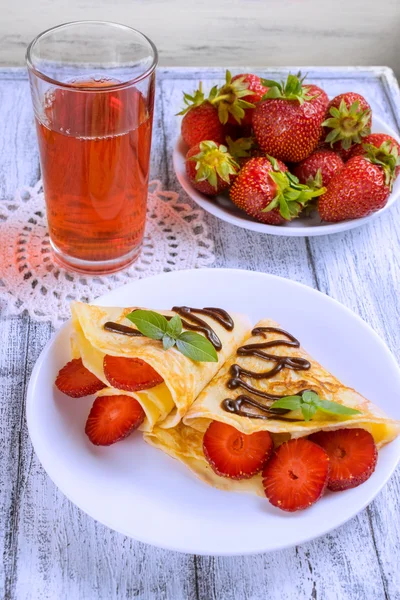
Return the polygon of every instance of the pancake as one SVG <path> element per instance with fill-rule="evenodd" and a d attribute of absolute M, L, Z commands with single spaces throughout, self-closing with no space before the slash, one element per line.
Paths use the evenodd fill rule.
<path fill-rule="evenodd" d="M 202 449 L 203 435 L 212 421 L 218 421 L 231 425 L 246 435 L 261 431 L 270 431 L 275 447 L 289 439 L 307 436 L 315 432 L 346 428 L 363 428 L 371 433 L 378 448 L 392 441 L 400 432 L 400 422 L 389 419 L 383 411 L 356 391 L 345 385 L 309 355 L 295 338 L 281 329 L 277 322 L 267 319 L 259 322 L 246 339 L 244 346 L 233 353 L 219 372 L 201 393 L 177 426 L 167 431 L 163 431 L 156 427 L 152 433 L 144 436 L 147 442 L 181 461 L 205 482 L 220 489 L 236 491 L 247 491 L 264 496 L 260 474 L 250 479 L 236 481 L 216 475 L 206 460 Z M 357 415 L 348 416 L 328 414 L 318 410 L 309 421 L 305 421 L 300 410 L 277 414 L 272 413 L 269 408 L 274 401 L 280 397 L 300 395 L 307 390 L 314 391 L 320 398 L 360 411 Z"/>
<path fill-rule="evenodd" d="M 185 320 L 190 326 L 190 320 L 199 316 L 219 339 L 221 347 L 217 352 L 218 362 L 198 362 L 186 357 L 174 347 L 164 351 L 162 342 L 144 337 L 131 337 L 103 328 L 108 322 L 136 329 L 126 316 L 139 307 L 120 308 L 116 307 L 105 307 L 76 302 L 71 305 L 73 331 L 71 343 L 74 358 L 80 357 L 85 367 L 93 373 L 107 386 L 97 395 L 113 395 L 120 394 L 129 395 L 137 399 L 142 406 L 146 415 L 146 419 L 141 427 L 144 431 L 151 431 L 157 423 L 162 428 L 176 427 L 192 403 L 202 390 L 218 372 L 226 360 L 243 341 L 248 332 L 250 324 L 246 316 L 230 312 L 234 328 L 226 328 L 215 315 L 198 313 L 192 308 L 194 318 L 187 314 L 184 318 L 184 330 L 186 329 Z M 139 358 L 151 366 L 165 380 L 160 385 L 138 392 L 121 391 L 110 385 L 104 372 L 103 362 L 106 355 L 124 358 Z M 168 317 L 174 316 L 177 312 L 161 310 L 156 312 Z"/>

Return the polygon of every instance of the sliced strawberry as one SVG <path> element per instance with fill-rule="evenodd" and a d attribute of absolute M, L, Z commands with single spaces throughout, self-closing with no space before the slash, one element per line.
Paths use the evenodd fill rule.
<path fill-rule="evenodd" d="M 330 474 L 328 484 L 328 488 L 333 491 L 340 491 L 356 487 L 366 481 L 373 474 L 377 462 L 378 452 L 372 435 L 366 430 L 359 428 L 353 429 L 341 429 L 333 431 L 319 432 L 310 436 L 310 440 L 319 445 L 325 450 L 330 459 Z"/>
<path fill-rule="evenodd" d="M 127 391 L 138 391 L 148 389 L 163 383 L 163 378 L 148 364 L 144 361 L 138 358 L 128 358 L 105 355 L 103 365 L 105 376 L 112 387 Z"/>
<path fill-rule="evenodd" d="M 102 381 L 101 381 L 82 364 L 82 359 L 74 359 L 66 364 L 59 372 L 55 382 L 56 387 L 62 392 L 67 395 L 74 398 L 78 398 L 94 394 L 106 387 Z"/>
<path fill-rule="evenodd" d="M 290 440 L 279 446 L 266 465 L 263 471 L 263 483 L 265 494 L 273 505 L 286 511 L 292 512 L 307 508 L 321 498 L 328 482 L 329 474 L 329 458 L 327 453 L 318 445 L 303 438 Z"/>
<path fill-rule="evenodd" d="M 123 439 L 140 426 L 146 416 L 143 409 L 137 400 L 127 395 L 120 395 L 116 396 L 103 396 L 97 397 L 93 404 L 85 426 L 85 433 L 93 444 L 107 446 Z"/>
<path fill-rule="evenodd" d="M 247 436 L 231 426 L 214 420 L 209 426 L 203 438 L 203 450 L 206 458 L 212 468 L 218 475 L 235 479 L 244 479 L 249 478 L 260 471 L 272 452 L 273 446 L 271 435 L 267 432 L 258 432 Z"/>

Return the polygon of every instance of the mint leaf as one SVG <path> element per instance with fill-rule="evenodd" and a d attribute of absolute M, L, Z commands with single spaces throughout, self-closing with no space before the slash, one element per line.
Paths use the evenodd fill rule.
<path fill-rule="evenodd" d="M 302 397 L 303 402 L 308 403 L 315 403 L 317 404 L 319 400 L 319 397 L 315 392 L 306 390 L 308 391 L 303 392 Z"/>
<path fill-rule="evenodd" d="M 182 330 L 182 321 L 179 315 L 176 315 L 172 317 L 172 318 L 168 323 L 167 331 L 167 335 L 171 336 L 174 340 L 175 339 L 181 334 Z"/>
<path fill-rule="evenodd" d="M 177 349 L 187 357 L 194 361 L 205 362 L 218 362 L 218 358 L 217 353 L 213 345 L 204 337 L 194 332 L 186 331 L 181 333 L 176 342 Z"/>
<path fill-rule="evenodd" d="M 291 410 L 296 410 L 300 408 L 301 404 L 301 397 L 299 396 L 288 396 L 275 401 L 270 407 L 270 409 L 279 408 Z"/>
<path fill-rule="evenodd" d="M 127 315 L 128 319 L 135 324 L 139 331 L 145 336 L 155 340 L 161 340 L 167 331 L 168 325 L 167 319 L 162 315 L 152 311 L 138 309 Z"/>
<path fill-rule="evenodd" d="M 294 411 L 300 408 L 302 412 L 305 421 L 311 420 L 317 410 L 330 414 L 348 416 L 362 413 L 361 411 L 345 406 L 335 402 L 320 399 L 317 393 L 309 390 L 303 392 L 301 396 L 295 395 L 282 398 L 274 402 L 270 407 L 270 409 L 280 408 Z"/>
<path fill-rule="evenodd" d="M 338 403 L 326 400 L 320 400 L 319 397 L 316 402 L 317 408 L 322 411 L 329 414 L 344 415 L 350 415 L 361 414 L 361 411 L 342 405 Z"/>
<path fill-rule="evenodd" d="M 307 421 L 311 420 L 317 410 L 317 406 L 313 404 L 310 404 L 305 403 L 301 404 L 301 410 L 305 421 Z"/>
<path fill-rule="evenodd" d="M 165 336 L 162 339 L 164 351 L 169 349 L 175 345 L 175 339 L 168 334 L 163 335 Z"/>

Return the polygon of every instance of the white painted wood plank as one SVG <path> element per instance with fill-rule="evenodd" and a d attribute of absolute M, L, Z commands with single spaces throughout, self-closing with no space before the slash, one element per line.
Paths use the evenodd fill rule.
<path fill-rule="evenodd" d="M 336 532 L 299 549 L 288 550 L 281 553 L 266 556 L 253 558 L 213 559 L 198 557 L 198 581 L 200 597 L 211 598 L 258 598 L 267 593 L 270 599 L 292 598 L 294 589 L 298 598 L 375 598 L 384 597 L 383 579 L 375 550 L 368 514 L 364 512 Z M 210 216 L 208 222 L 217 245 L 217 262 L 222 266 L 245 266 L 261 271 L 274 273 L 300 281 L 314 287 L 319 287 L 314 277 L 314 269 L 309 260 L 309 241 L 301 238 L 280 238 L 248 232 L 221 222 Z M 179 132 L 179 120 L 173 116 L 180 105 L 183 90 L 189 91 L 186 79 L 169 80 L 165 78 L 162 83 L 167 156 L 171 157 L 173 145 Z M 361 90 L 376 104 L 383 103 L 384 97 L 380 80 L 376 78 L 370 87 L 365 81 Z M 348 89 L 349 80 L 328 80 L 320 73 L 318 80 L 330 94 L 334 95 Z M 170 172 L 170 183 L 177 184 L 174 173 Z M 217 80 L 207 80 L 207 86 L 211 87 Z M 359 557 L 359 548 L 363 548 L 363 559 Z M 327 238 L 320 238 L 322 245 Z M 364 576 L 367 569 L 369 577 Z"/>
<path fill-rule="evenodd" d="M 400 237 L 399 233 L 400 205 L 395 205 L 386 215 L 351 235 L 342 234 L 331 237 L 323 244 L 318 239 L 310 240 L 310 247 L 316 266 L 319 288 L 352 309 L 371 325 L 386 342 L 398 360 L 400 359 L 400 343 L 398 335 L 398 326 L 400 315 L 398 296 L 400 277 L 400 263 L 399 258 Z M 400 504 L 399 500 L 400 478 L 400 468 L 396 472 L 382 492 L 367 510 L 370 518 L 379 559 L 389 597 L 398 598 L 400 591 L 400 572 L 394 565 L 400 564 Z"/>
<path fill-rule="evenodd" d="M 193 557 L 162 551 L 126 538 L 97 523 L 69 502 L 56 488 L 44 472 L 31 447 L 22 411 L 27 382 L 36 359 L 51 333 L 49 325 L 32 322 L 26 317 L 3 320 L 0 324 L 0 374 L 3 393 L 0 402 L 2 417 L 0 422 L 1 436 L 5 446 L 0 459 L 0 509 L 1 523 L 8 526 L 0 528 L 0 550 L 5 558 L 0 579 L 0 595 L 5 597 L 30 600 L 46 598 L 50 600 L 68 598 L 102 599 L 136 597 L 140 598 L 191 599 L 195 597 L 195 581 Z M 27 183 L 34 183 L 38 173 L 38 156 L 34 151 L 28 157 L 23 149 L 23 140 L 35 135 L 32 122 L 24 117 L 25 106 L 31 107 L 26 81 L 6 81 L 7 104 L 2 106 L 5 123 L 10 122 L 4 130 L 0 152 L 1 174 L 8 187 L 4 189 L 7 197 L 11 197 L 17 187 Z M 7 170 L 13 159 L 19 166 L 7 176 Z M 155 132 L 154 156 L 157 156 L 157 126 Z M 13 144 L 13 155 L 8 155 L 6 150 Z M 0 91 L 4 90 L 4 82 L 0 82 Z M 17 129 L 18 113 L 22 116 Z M 173 577 L 166 577 L 165 573 L 173 573 Z M 19 111 L 14 114 L 15 105 Z"/>
<path fill-rule="evenodd" d="M 121 0 L 111 2 L 92 0 L 76 0 L 71 3 L 57 3 L 50 0 L 38 0 L 34 3 L 24 0 L 16 3 L 8 3 L 0 21 L 1 64 L 23 64 L 26 45 L 41 31 L 62 22 L 81 19 L 102 19 L 125 23 L 141 30 L 154 40 L 159 49 L 161 64 L 168 65 L 275 64 L 290 65 L 298 63 L 327 65 L 362 64 L 387 64 L 398 69 L 398 37 L 397 26 L 400 15 L 400 4 L 395 0 L 378 3 L 374 0 L 336 0 L 335 5 L 315 0 L 270 0 L 266 2 L 259 0 L 228 0 L 193 2 L 182 0 L 139 0 L 131 3 Z"/>
<path fill-rule="evenodd" d="M 36 134 L 33 124 L 33 116 L 28 81 L 1 80 L 0 91 L 0 162 L 1 166 L 0 177 L 0 201 L 5 199 L 9 200 L 13 198 L 18 185 L 33 185 L 39 177 L 39 169 Z"/>
<path fill-rule="evenodd" d="M 32 449 L 24 419 L 18 416 L 23 426 L 13 433 L 18 436 L 18 443 L 14 440 L 10 445 L 15 451 L 15 455 L 3 463 L 18 473 L 13 475 L 15 491 L 12 498 L 12 517 L 7 534 L 11 539 L 4 554 L 8 557 L 6 588 L 11 597 L 19 600 L 54 599 L 91 599 L 106 600 L 127 597 L 195 600 L 195 573 L 193 557 L 165 551 L 129 539 L 97 523 L 67 500 L 46 475 Z M 31 322 L 29 329 L 29 342 L 26 354 L 26 363 L 21 364 L 18 375 L 24 378 L 23 384 L 18 387 L 18 400 L 11 397 L 12 405 L 21 411 L 26 384 L 38 355 L 51 333 L 49 325 Z M 14 365 L 21 350 L 12 346 L 9 350 L 9 363 Z M 22 343 L 25 339 L 14 331 L 3 330 L 5 334 L 12 335 Z M 22 319 L 14 319 L 11 323 L 23 324 Z M 173 577 L 166 577 L 165 573 L 173 573 Z"/>
<path fill-rule="evenodd" d="M 67 501 L 56 489 L 44 473 L 33 454 L 25 429 L 18 441 L 13 425 L 21 418 L 20 403 L 23 390 L 20 380 L 23 369 L 20 356 L 25 351 L 29 372 L 40 349 L 49 335 L 47 325 L 32 324 L 28 343 L 26 339 L 27 320 L 22 325 L 19 318 L 0 323 L 0 333 L 5 341 L 0 349 L 0 377 L 5 373 L 7 387 L 0 402 L 3 431 L 10 441 L 7 455 L 0 457 L 0 496 L 0 515 L 6 514 L 14 501 L 15 525 L 0 537 L 0 551 L 12 536 L 11 554 L 3 553 L 7 588 L 12 598 L 32 600 L 38 598 L 160 598 L 179 600 L 183 598 L 292 598 L 294 593 L 299 598 L 398 598 L 399 530 L 398 477 L 390 483 L 369 509 L 329 536 L 298 548 L 264 556 L 228 559 L 193 558 L 158 550 L 127 539 L 97 524 Z M 338 236 L 309 240 L 283 240 L 242 231 L 209 217 L 208 224 L 216 242 L 217 264 L 221 266 L 240 266 L 287 276 L 326 291 L 353 307 L 385 335 L 395 352 L 399 350 L 393 324 L 398 323 L 396 284 L 399 266 L 397 228 L 382 223 L 392 212 L 367 228 Z M 163 98 L 158 93 L 151 175 L 160 177 L 165 184 L 178 189 L 172 168 L 171 151 L 177 131 L 177 120 L 171 117 L 178 110 L 174 103 L 186 83 L 176 69 L 172 74 L 174 82 L 168 82 L 167 71 L 161 70 Z M 357 91 L 363 90 L 378 109 L 383 106 L 388 121 L 394 125 L 393 107 L 389 108 L 382 78 L 366 69 L 357 79 Z M 15 143 L 16 162 L 21 165 L 7 182 L 7 195 L 19 185 L 26 183 L 25 177 L 34 176 L 35 160 L 25 172 L 20 138 L 28 128 L 26 122 Z M 349 72 L 336 79 L 333 72 L 325 72 L 322 76 L 325 87 L 335 93 L 349 89 Z M 8 354 L 7 341 L 16 335 L 23 347 Z M 2 138 L 1 166 L 9 158 L 4 154 L 8 139 Z M 4 370 L 4 364 L 19 368 L 19 376 Z M 375 276 L 384 273 L 383 282 L 377 287 Z M 382 241 L 387 239 L 385 250 L 390 256 L 382 257 Z M 17 97 L 29 99 L 25 92 L 17 91 Z M 21 475 L 16 482 L 15 473 L 18 463 Z M 18 329 L 10 332 L 8 322 Z M 195 76 L 196 70 L 183 76 Z M 19 70 L 15 78 L 24 77 Z"/>
<path fill-rule="evenodd" d="M 0 432 L 1 447 L 0 460 L 0 552 L 3 558 L 0 564 L 0 591 L 1 597 L 6 597 L 11 588 L 15 570 L 16 527 L 18 523 L 18 515 L 15 509 L 15 501 L 18 494 L 20 441 L 20 433 L 23 426 L 22 410 L 23 400 L 23 391 L 26 384 L 26 360 L 28 340 L 28 331 L 29 319 L 25 317 L 6 319 L 0 320 Z"/>
<path fill-rule="evenodd" d="M 352 522 L 319 540 L 291 549 L 259 556 L 238 558 L 216 558 L 206 557 L 198 558 L 198 581 L 199 597 L 214 600 L 255 600 L 267 598 L 277 600 L 309 599 L 336 600 L 383 600 L 385 595 L 369 529 L 365 527 L 361 517 L 356 517 Z"/>

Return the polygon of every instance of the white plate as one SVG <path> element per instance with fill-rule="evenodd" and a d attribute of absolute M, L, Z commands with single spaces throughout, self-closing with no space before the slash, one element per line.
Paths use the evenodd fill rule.
<path fill-rule="evenodd" d="M 43 351 L 34 368 L 27 395 L 27 421 L 32 442 L 40 461 L 50 477 L 68 498 L 96 520 L 135 539 L 169 549 L 198 554 L 233 555 L 269 551 L 300 544 L 336 528 L 368 505 L 392 474 L 400 455 L 400 438 L 381 450 L 377 468 L 370 479 L 358 488 L 340 493 L 328 493 L 310 509 L 291 514 L 285 513 L 271 506 L 267 500 L 249 495 L 219 491 L 202 483 L 183 465 L 144 443 L 139 432 L 111 447 L 103 448 L 92 446 L 84 434 L 84 426 L 93 399 L 71 399 L 58 392 L 53 385 L 57 372 L 70 358 L 69 345 L 70 323 L 66 323 L 55 335 Z M 306 286 L 276 276 L 237 270 L 210 269 L 173 272 L 133 282 L 102 297 L 98 302 L 107 305 L 140 305 L 154 308 L 169 307 L 177 303 L 195 306 L 220 306 L 229 310 L 246 312 L 254 323 L 262 317 L 275 319 L 296 336 L 313 356 L 345 382 L 381 406 L 393 417 L 400 418 L 400 371 L 390 352 L 374 331 L 357 316 L 334 300 Z"/>
<path fill-rule="evenodd" d="M 268 234 L 282 236 L 313 236 L 331 234 L 355 228 L 369 222 L 387 210 L 400 197 L 400 177 L 395 181 L 392 192 L 385 207 L 367 217 L 336 223 L 323 223 L 317 213 L 310 217 L 298 218 L 289 223 L 277 226 L 259 223 L 238 208 L 231 202 L 227 193 L 211 198 L 195 190 L 191 184 L 186 174 L 185 163 L 185 156 L 188 149 L 182 138 L 178 138 L 173 153 L 173 162 L 176 175 L 181 185 L 188 195 L 200 206 L 205 210 L 224 221 L 245 229 Z M 374 115 L 372 129 L 372 133 L 387 133 L 400 142 L 399 136 L 378 117 Z"/>

